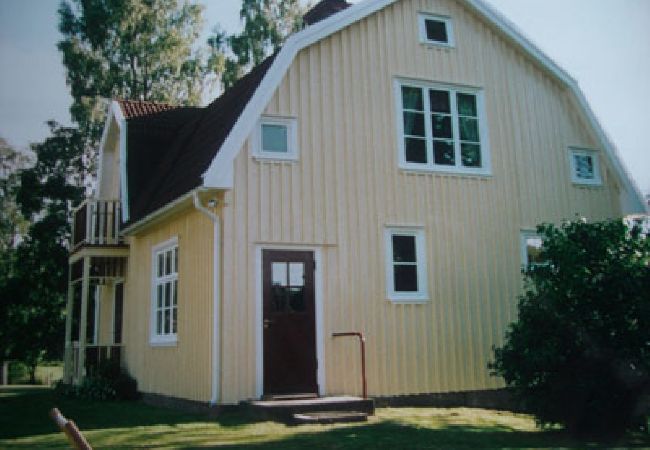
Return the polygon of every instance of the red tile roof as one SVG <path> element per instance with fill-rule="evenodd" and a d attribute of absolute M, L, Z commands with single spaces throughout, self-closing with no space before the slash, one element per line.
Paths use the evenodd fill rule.
<path fill-rule="evenodd" d="M 117 101 L 121 108 L 123 114 L 126 119 L 154 114 L 179 107 L 171 105 L 170 104 L 146 101 L 139 101 L 118 99 Z"/>

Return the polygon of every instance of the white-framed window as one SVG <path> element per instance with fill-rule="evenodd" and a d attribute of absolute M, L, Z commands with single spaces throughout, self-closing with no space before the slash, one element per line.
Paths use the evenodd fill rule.
<path fill-rule="evenodd" d="M 526 230 L 521 232 L 520 242 L 521 254 L 521 261 L 523 266 L 526 267 L 533 265 L 541 265 L 547 262 L 541 257 L 541 253 L 543 242 L 541 237 L 534 231 L 530 231 Z"/>
<path fill-rule="evenodd" d="M 151 333 L 150 340 L 152 345 L 174 345 L 177 340 L 178 316 L 178 269 L 179 255 L 177 238 L 175 237 L 154 247 L 152 253 L 152 266 L 153 270 L 152 282 L 151 322 L 150 327 Z"/>
<path fill-rule="evenodd" d="M 426 44 L 450 47 L 454 47 L 453 24 L 451 18 L 432 14 L 423 13 L 419 13 L 418 16 L 419 34 L 421 42 Z"/>
<path fill-rule="evenodd" d="M 490 175 L 490 163 L 487 130 L 484 108 L 483 94 L 480 89 L 468 88 L 418 81 L 397 79 L 395 83 L 395 96 L 396 100 L 399 158 L 400 167 L 408 169 L 484 175 Z"/>
<path fill-rule="evenodd" d="M 253 154 L 254 158 L 281 160 L 298 160 L 297 129 L 297 122 L 295 118 L 263 116 L 258 123 L 253 150 Z"/>
<path fill-rule="evenodd" d="M 403 227 L 387 227 L 384 234 L 386 255 L 386 279 L 387 299 L 396 302 L 423 302 L 428 300 L 428 293 L 426 259 L 426 252 L 424 232 L 423 228 Z"/>
<path fill-rule="evenodd" d="M 598 154 L 596 151 L 588 149 L 576 148 L 569 148 L 569 152 L 572 182 L 577 184 L 598 185 L 602 184 Z"/>

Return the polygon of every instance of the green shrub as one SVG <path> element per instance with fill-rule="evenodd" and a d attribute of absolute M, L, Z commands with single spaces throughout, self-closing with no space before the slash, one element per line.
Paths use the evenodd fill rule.
<path fill-rule="evenodd" d="M 494 375 L 501 376 L 542 424 L 561 423 L 573 435 L 581 437 L 615 438 L 634 426 L 647 411 L 647 400 L 650 387 L 650 241 L 636 229 L 629 230 L 620 220 L 598 223 L 572 222 L 560 226 L 544 225 L 537 228 L 543 239 L 542 256 L 548 263 L 524 268 L 526 290 L 519 300 L 519 320 L 509 326 L 504 345 L 495 349 L 494 360 L 490 365 Z"/>
<path fill-rule="evenodd" d="M 64 396 L 87 399 L 88 400 L 136 400 L 140 397 L 137 388 L 137 381 L 120 368 L 119 364 L 111 362 L 106 362 L 99 365 L 94 375 L 85 377 L 80 385 L 73 385 L 60 382 L 55 384 L 55 391 Z"/>

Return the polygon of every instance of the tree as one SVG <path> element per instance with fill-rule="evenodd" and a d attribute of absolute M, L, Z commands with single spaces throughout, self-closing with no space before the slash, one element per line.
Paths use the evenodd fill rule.
<path fill-rule="evenodd" d="M 578 436 L 617 437 L 633 424 L 636 416 L 645 412 L 640 410 L 642 397 L 650 393 L 650 242 L 637 227 L 630 229 L 621 221 L 591 223 L 576 221 L 557 227 L 548 224 L 537 228 L 543 239 L 542 257 L 548 263 L 525 268 L 526 290 L 519 300 L 519 320 L 509 326 L 503 346 L 495 349 L 494 361 L 490 366 L 494 374 L 503 378 L 541 423 L 561 423 L 571 433 Z"/>
<path fill-rule="evenodd" d="M 59 9 L 59 29 L 65 39 L 57 44 L 62 55 L 73 100 L 71 111 L 73 121 L 90 137 L 93 145 L 97 142 L 102 126 L 103 107 L 102 99 L 116 97 L 128 99 L 154 101 L 196 105 L 200 102 L 206 68 L 199 53 L 191 49 L 199 35 L 202 24 L 202 7 L 183 0 L 63 0 Z"/>
<path fill-rule="evenodd" d="M 26 232 L 28 223 L 21 214 L 15 200 L 16 191 L 19 185 L 19 172 L 31 164 L 31 159 L 29 155 L 16 150 L 8 144 L 6 140 L 0 137 L 0 257 L 4 262 L 5 258 L 5 253 L 13 249 L 22 235 Z"/>
<path fill-rule="evenodd" d="M 69 219 L 72 207 L 84 198 L 84 175 L 87 169 L 83 153 L 84 138 L 77 129 L 62 127 L 53 122 L 49 122 L 51 136 L 41 143 L 31 146 L 37 158 L 35 165 L 20 172 L 20 182 L 16 194 L 16 200 L 22 215 L 30 221 L 28 232 L 24 239 L 12 253 L 0 279 L 0 291 L 3 297 L 0 308 L 0 336 L 4 357 L 23 361 L 28 365 L 33 383 L 37 364 L 44 358 L 56 359 L 61 357 L 64 327 L 63 315 L 66 301 L 68 244 L 70 239 L 70 228 Z"/>
<path fill-rule="evenodd" d="M 302 17 L 306 9 L 301 7 L 298 0 L 243 0 L 240 12 L 240 17 L 244 25 L 241 33 L 228 36 L 222 29 L 216 28 L 213 35 L 208 40 L 208 44 L 212 52 L 212 67 L 217 68 L 222 71 L 221 80 L 224 89 L 229 88 L 242 76 L 253 67 L 262 62 L 265 57 L 278 50 L 289 35 L 302 27 Z"/>

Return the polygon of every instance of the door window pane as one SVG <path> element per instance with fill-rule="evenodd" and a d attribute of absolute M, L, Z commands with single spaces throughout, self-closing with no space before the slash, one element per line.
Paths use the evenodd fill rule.
<path fill-rule="evenodd" d="M 293 287 L 299 287 L 304 286 L 304 263 L 289 263 L 289 285 Z"/>
<path fill-rule="evenodd" d="M 281 262 L 279 263 L 275 261 L 272 265 L 272 284 L 280 286 L 287 286 L 287 263 Z"/>

